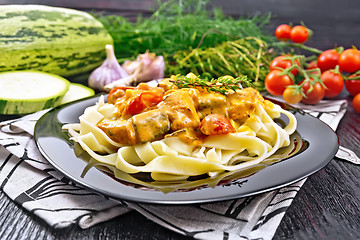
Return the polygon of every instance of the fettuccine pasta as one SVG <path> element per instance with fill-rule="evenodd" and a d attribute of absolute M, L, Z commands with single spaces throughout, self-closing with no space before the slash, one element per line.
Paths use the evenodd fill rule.
<path fill-rule="evenodd" d="M 177 88 L 167 78 L 156 87 L 151 87 L 143 83 L 136 87 L 123 87 L 117 88 L 110 92 L 107 103 L 103 95 L 94 106 L 87 107 L 77 123 L 64 125 L 63 129 L 67 130 L 72 139 L 89 155 L 87 171 L 90 167 L 96 166 L 124 181 L 167 192 L 179 189 L 195 188 L 204 185 L 215 187 L 219 182 L 234 178 L 238 175 L 248 175 L 266 166 L 269 159 L 275 159 L 281 150 L 287 154 L 293 153 L 294 143 L 290 136 L 296 131 L 297 122 L 294 115 L 262 97 L 259 92 L 252 88 L 246 88 L 233 91 L 228 91 L 224 94 L 197 87 L 191 88 Z M 281 114 L 287 115 L 288 120 L 284 127 L 273 120 L 279 118 Z"/>

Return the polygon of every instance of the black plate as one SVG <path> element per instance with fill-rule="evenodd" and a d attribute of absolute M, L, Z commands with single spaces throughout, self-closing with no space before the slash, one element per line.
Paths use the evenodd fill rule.
<path fill-rule="evenodd" d="M 261 193 L 288 185 L 304 178 L 316 172 L 328 164 L 337 152 L 338 148 L 338 140 L 337 136 L 331 128 L 321 121 L 299 110 L 294 113 L 298 122 L 297 130 L 303 139 L 307 141 L 309 145 L 306 150 L 290 158 L 267 167 L 253 175 L 233 182 L 234 183 L 212 188 L 208 187 L 186 192 L 179 192 L 163 193 L 159 191 L 151 190 L 145 190 L 126 185 L 114 179 L 95 168 L 91 168 L 83 178 L 80 176 L 87 163 L 76 157 L 67 133 L 62 131 L 62 125 L 68 123 L 75 123 L 79 122 L 79 116 L 83 114 L 85 108 L 95 104 L 98 100 L 98 96 L 90 98 L 55 108 L 40 118 L 35 127 L 35 139 L 38 149 L 47 160 L 58 170 L 70 179 L 85 187 L 110 197 L 117 199 L 151 203 L 168 204 L 186 204 L 210 202 L 233 199 Z"/>

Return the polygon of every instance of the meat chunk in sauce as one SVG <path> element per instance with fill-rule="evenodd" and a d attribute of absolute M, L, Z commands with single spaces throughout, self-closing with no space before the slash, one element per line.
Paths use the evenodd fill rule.
<path fill-rule="evenodd" d="M 159 108 L 163 110 L 168 116 L 171 123 L 171 131 L 179 130 L 185 128 L 195 128 L 199 126 L 200 120 L 195 107 L 195 103 L 189 90 L 190 89 L 180 89 L 182 90 L 173 91 L 166 95 L 163 101 L 160 105 Z"/>
<path fill-rule="evenodd" d="M 227 95 L 227 105 L 228 115 L 230 119 L 241 122 L 245 122 L 255 110 L 256 108 L 256 104 L 258 103 L 262 103 L 265 101 L 264 100 L 260 93 L 256 90 L 250 87 L 249 87 L 235 93 L 230 93 L 232 94 Z"/>
<path fill-rule="evenodd" d="M 226 98 L 224 95 L 217 93 L 205 93 L 207 94 L 203 94 L 199 95 L 198 100 L 198 110 L 200 119 L 202 119 L 211 114 L 218 114 L 226 116 L 227 115 L 226 102 Z"/>
<path fill-rule="evenodd" d="M 131 121 L 125 120 L 111 120 L 105 119 L 100 122 L 97 126 L 105 132 L 113 141 L 126 145 L 132 145 L 136 144 L 136 136 L 134 127 Z"/>
<path fill-rule="evenodd" d="M 132 119 L 138 142 L 141 143 L 154 140 L 162 136 L 170 130 L 170 122 L 168 116 L 164 113 L 158 109 L 154 109 L 156 110 L 152 110 L 142 113 L 133 116 Z"/>

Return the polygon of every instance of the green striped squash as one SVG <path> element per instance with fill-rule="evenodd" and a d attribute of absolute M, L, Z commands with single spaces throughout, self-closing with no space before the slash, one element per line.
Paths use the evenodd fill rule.
<path fill-rule="evenodd" d="M 4 72 L 0 73 L 0 114 L 15 115 L 30 113 L 54 107 L 60 105 L 63 98 L 68 91 L 70 86 L 70 82 L 64 78 L 54 74 L 35 71 L 11 71 L 9 72 Z"/>
<path fill-rule="evenodd" d="M 19 70 L 35 70 L 52 73 L 66 77 L 88 72 L 97 67 L 103 62 L 106 56 L 104 50 L 106 44 L 113 44 L 113 40 L 104 27 L 100 22 L 88 13 L 71 9 L 38 5 L 0 5 L 0 72 Z"/>

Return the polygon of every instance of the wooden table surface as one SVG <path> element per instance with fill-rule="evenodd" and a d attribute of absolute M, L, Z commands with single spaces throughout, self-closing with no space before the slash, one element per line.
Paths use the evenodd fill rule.
<path fill-rule="evenodd" d="M 275 234 L 274 240 L 281 239 L 360 239 L 360 165 L 356 165 L 334 158 L 325 168 L 310 176 L 301 189 L 286 213 Z M 0 239 L 189 239 L 185 237 L 164 228 L 133 211 L 109 221 L 84 230 L 76 226 L 60 230 L 54 230 L 40 219 L 12 202 L 4 193 L 0 191 Z M 314 47 L 330 48 L 337 44 L 348 47 L 355 43 L 359 47 L 359 29 L 359 5 L 357 0 L 345 0 L 340 3 L 336 1 L 305 1 L 294 5 L 289 1 L 280 0 L 267 2 L 268 8 L 276 13 L 275 23 L 303 20 L 317 29 L 318 39 L 312 42 Z M 337 130 L 340 145 L 351 149 L 360 157 L 360 115 L 353 110 L 350 97 L 345 91 L 340 97 L 348 100 L 348 109 Z M 126 8 L 122 13 L 129 13 L 133 16 L 136 9 L 144 9 L 153 5 L 153 1 L 117 1 L 113 0 L 99 1 L 79 1 L 53 0 L 50 5 L 59 6 L 66 6 L 79 9 L 104 8 L 115 11 Z M 247 10 L 255 12 L 266 1 L 242 1 L 241 13 Z M 17 3 L 49 3 L 49 1 L 37 1 L 15 0 L 10 1 L 0 0 L 0 4 Z M 235 14 L 233 5 L 237 2 L 229 0 L 228 5 L 223 4 L 226 11 L 230 14 Z M 296 7 L 300 10 L 296 12 L 286 11 L 292 7 Z M 326 11 L 320 8 L 325 4 L 329 7 Z M 0 120 L 5 120 L 8 116 L 0 116 Z M 221 1 L 211 1 L 220 6 Z M 266 6 L 260 9 L 265 11 Z"/>

